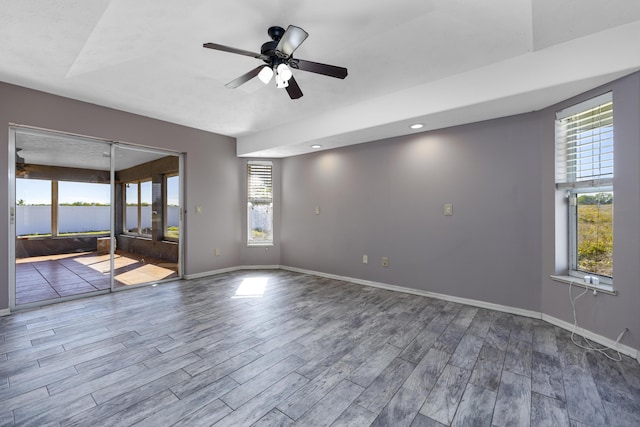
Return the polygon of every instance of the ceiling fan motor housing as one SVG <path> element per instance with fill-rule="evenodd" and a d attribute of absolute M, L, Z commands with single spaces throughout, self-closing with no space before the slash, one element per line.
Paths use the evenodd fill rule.
<path fill-rule="evenodd" d="M 272 40 L 276 42 L 277 45 L 277 43 L 282 37 L 285 32 L 285 29 L 281 27 L 277 26 L 273 26 L 268 29 L 268 34 Z"/>
<path fill-rule="evenodd" d="M 275 56 L 275 50 L 278 44 L 278 41 L 268 41 L 263 44 L 261 48 L 261 54 L 270 57 L 269 59 L 271 59 L 271 57 Z M 269 63 L 270 62 L 266 59 L 265 58 L 265 62 Z"/>

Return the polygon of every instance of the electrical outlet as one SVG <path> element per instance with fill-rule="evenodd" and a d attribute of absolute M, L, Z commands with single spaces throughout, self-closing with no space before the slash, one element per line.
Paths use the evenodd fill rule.
<path fill-rule="evenodd" d="M 315 214 L 318 215 L 320 214 L 320 208 L 321 207 L 317 206 L 315 208 Z"/>
<path fill-rule="evenodd" d="M 220 256 L 221 254 L 221 252 L 219 248 L 215 248 L 215 256 Z"/>
<path fill-rule="evenodd" d="M 362 260 L 363 264 L 368 264 L 368 257 L 367 255 L 363 255 Z"/>
<path fill-rule="evenodd" d="M 453 209 L 452 204 L 445 204 L 444 207 L 444 215 L 447 216 L 452 216 L 453 214 Z"/>
<path fill-rule="evenodd" d="M 388 267 L 389 265 L 389 258 L 385 256 L 386 257 L 382 257 L 382 266 L 384 267 Z"/>

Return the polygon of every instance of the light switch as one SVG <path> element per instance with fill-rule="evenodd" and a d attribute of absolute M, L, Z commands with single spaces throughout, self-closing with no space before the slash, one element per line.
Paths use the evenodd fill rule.
<path fill-rule="evenodd" d="M 202 207 L 200 206 L 196 206 L 196 215 L 200 215 L 202 212 Z"/>
<path fill-rule="evenodd" d="M 445 204 L 444 207 L 444 215 L 447 216 L 452 216 L 453 214 L 453 209 L 452 204 Z"/>
<path fill-rule="evenodd" d="M 320 208 L 321 207 L 317 206 L 315 208 L 315 214 L 318 215 L 320 214 Z"/>

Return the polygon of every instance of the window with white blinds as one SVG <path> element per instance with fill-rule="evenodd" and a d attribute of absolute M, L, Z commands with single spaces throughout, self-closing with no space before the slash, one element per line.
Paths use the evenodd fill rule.
<path fill-rule="evenodd" d="M 591 284 L 597 284 L 600 280 L 603 284 L 612 285 L 614 244 L 613 237 L 614 199 L 613 179 L 614 175 L 614 143 L 613 106 L 611 93 L 607 93 L 561 111 L 556 114 L 556 187 L 566 194 L 568 221 L 568 233 L 560 232 L 559 239 L 568 239 L 568 274 L 579 278 L 590 277 Z"/>
<path fill-rule="evenodd" d="M 248 164 L 248 197 L 249 201 L 263 202 L 264 201 L 271 201 L 273 197 L 272 164 L 271 162 L 250 161 Z"/>
<path fill-rule="evenodd" d="M 248 161 L 247 170 L 247 245 L 273 245 L 273 164 L 269 161 Z"/>
<path fill-rule="evenodd" d="M 556 114 L 556 184 L 558 188 L 592 188 L 612 185 L 614 169 L 614 147 L 613 106 L 611 93 L 607 93 L 583 103 L 570 107 Z"/>

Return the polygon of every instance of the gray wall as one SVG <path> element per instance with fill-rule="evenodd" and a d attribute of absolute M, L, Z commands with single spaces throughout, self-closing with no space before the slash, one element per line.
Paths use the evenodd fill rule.
<path fill-rule="evenodd" d="M 237 177 L 242 163 L 235 155 L 235 139 L 227 137 L 52 95 L 7 84 L 0 82 L 0 123 L 5 129 L 0 135 L 0 165 L 8 165 L 7 153 L 8 133 L 5 128 L 10 122 L 126 142 L 186 152 L 185 173 L 185 204 L 186 208 L 185 271 L 189 275 L 239 265 L 240 227 L 242 193 Z M 5 244 L 0 247 L 0 271 L 4 275 L 0 283 L 0 309 L 8 308 L 8 288 L 7 269 L 8 248 Z M 8 200 L 8 183 L 6 173 L 0 177 L 0 200 Z M 0 224 L 8 224 L 8 210 L 3 208 L 0 212 Z M 8 242 L 7 225 L 0 227 L 0 241 Z M 201 215 L 195 214 L 195 205 L 203 206 Z M 221 256 L 214 257 L 214 247 L 221 248 Z"/>
<path fill-rule="evenodd" d="M 538 112 L 284 159 L 282 163 L 282 201 L 281 264 L 289 266 L 440 293 L 541 312 L 573 324 L 567 285 L 550 280 L 549 275 L 561 273 L 566 252 L 556 249 L 556 232 L 564 240 L 566 212 L 564 206 L 557 208 L 554 180 L 554 111 L 609 90 L 614 91 L 615 159 L 614 275 L 618 296 L 588 294 L 577 302 L 578 321 L 580 326 L 614 340 L 625 327 L 631 329 L 621 342 L 640 349 L 640 217 L 640 74 L 634 74 L 590 93 Z M 453 217 L 443 216 L 444 203 L 453 203 Z M 389 256 L 390 265 L 387 269 L 380 265 L 382 256 Z M 362 254 L 369 255 L 369 264 L 362 264 Z M 320 206 L 321 215 L 314 215 L 314 206 Z"/>
<path fill-rule="evenodd" d="M 315 154 L 284 159 L 283 164 L 282 227 L 282 264 L 291 266 L 534 310 L 540 310 L 540 277 L 541 247 L 540 188 L 541 172 L 536 115 L 521 115 L 503 119 L 365 144 Z M 453 216 L 444 216 L 442 206 L 447 203 L 453 204 Z M 387 268 L 381 266 L 381 256 L 388 256 L 390 264 Z M 363 253 L 369 256 L 369 264 L 362 264 Z M 314 215 L 314 206 L 320 206 L 321 215 Z"/>

